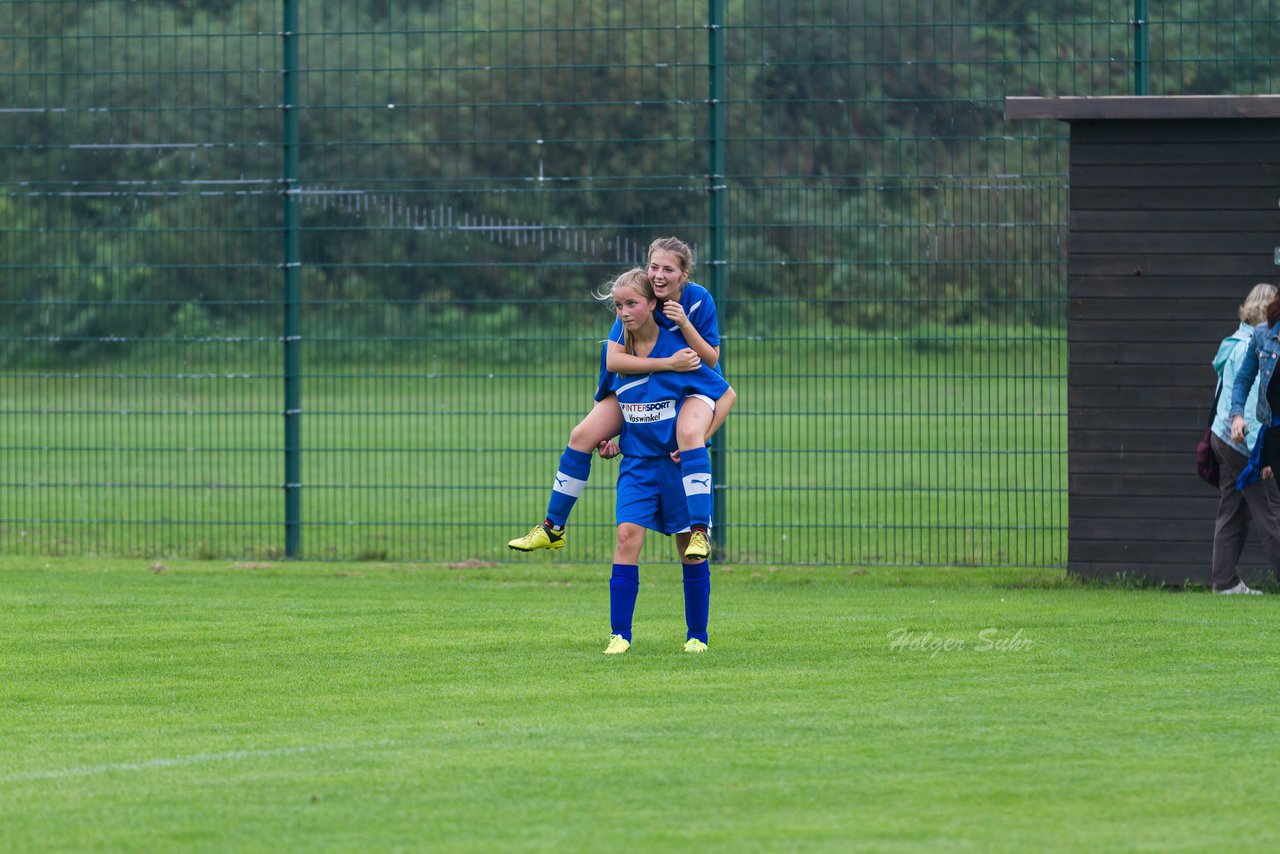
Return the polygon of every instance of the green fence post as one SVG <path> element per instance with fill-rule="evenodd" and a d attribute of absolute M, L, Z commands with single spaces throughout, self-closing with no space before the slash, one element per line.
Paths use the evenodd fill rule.
<path fill-rule="evenodd" d="M 709 203 L 709 275 L 708 288 L 717 306 L 720 323 L 723 329 L 727 314 L 724 300 L 725 246 L 724 222 L 725 180 L 725 111 L 723 99 L 724 87 L 724 0 L 709 0 L 709 160 L 708 181 Z M 715 515 L 717 523 L 716 549 L 720 560 L 726 553 L 728 540 L 726 533 L 729 517 L 726 497 L 725 452 L 727 448 L 727 424 L 719 430 L 712 448 L 712 473 L 715 492 Z M 722 335 L 721 358 L 725 349 Z"/>
<path fill-rule="evenodd" d="M 1147 0 L 1134 0 L 1134 16 L 1133 20 L 1134 34 L 1134 95 L 1149 95 L 1149 48 L 1148 5 Z"/>
<path fill-rule="evenodd" d="M 298 557 L 301 539 L 300 381 L 301 363 L 299 206 L 298 201 L 299 143 L 297 106 L 299 49 L 298 20 L 298 0 L 285 0 L 283 16 L 283 157 L 282 187 L 284 210 L 284 316 L 283 320 L 284 378 L 285 554 L 288 558 Z"/>

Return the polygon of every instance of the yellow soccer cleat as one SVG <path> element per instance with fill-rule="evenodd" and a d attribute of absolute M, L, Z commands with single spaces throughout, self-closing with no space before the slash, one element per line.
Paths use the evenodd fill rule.
<path fill-rule="evenodd" d="M 548 528 L 542 524 L 538 524 L 526 535 L 509 541 L 508 545 L 510 549 L 526 552 L 542 549 L 561 550 L 565 545 L 565 533 L 563 528 L 558 532 Z"/>
<path fill-rule="evenodd" d="M 705 653 L 708 649 L 708 645 L 705 643 L 695 638 L 690 638 L 683 647 L 684 652 L 697 653 Z"/>
<path fill-rule="evenodd" d="M 620 635 L 614 633 L 611 637 L 604 654 L 609 655 L 621 654 L 627 652 L 630 646 L 630 642 Z"/>
<path fill-rule="evenodd" d="M 696 529 L 692 534 L 688 545 L 684 553 L 684 558 L 691 560 L 704 560 L 708 558 L 710 551 L 709 541 L 706 533 Z"/>

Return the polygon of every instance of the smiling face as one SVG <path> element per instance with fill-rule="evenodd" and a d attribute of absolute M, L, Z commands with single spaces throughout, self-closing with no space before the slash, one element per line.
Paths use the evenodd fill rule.
<path fill-rule="evenodd" d="M 651 252 L 647 272 L 655 294 L 659 300 L 678 300 L 684 285 L 688 280 L 688 271 L 682 266 L 680 257 L 671 252 L 659 248 Z"/>

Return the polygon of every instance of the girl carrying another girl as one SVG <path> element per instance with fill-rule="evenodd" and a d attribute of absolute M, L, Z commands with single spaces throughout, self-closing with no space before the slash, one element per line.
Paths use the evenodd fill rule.
<path fill-rule="evenodd" d="M 687 475 L 671 455 L 677 446 L 678 413 L 696 408 L 695 418 L 707 425 L 699 447 L 722 425 L 737 396 L 720 374 L 704 365 L 692 371 L 658 371 L 639 376 L 613 374 L 609 386 L 618 404 L 622 423 L 618 443 L 623 456 L 618 477 L 616 510 L 617 534 L 610 584 L 611 637 L 605 654 L 625 653 L 632 643 L 632 619 L 639 587 L 639 558 L 648 529 L 676 536 L 677 550 L 681 554 L 687 630 L 684 652 L 706 652 L 711 572 L 706 557 L 691 556 L 688 547 L 693 537 L 691 507 L 704 497 L 709 517 L 711 500 L 709 476 L 702 485 L 689 483 L 699 475 Z M 654 362 L 686 349 L 686 340 L 678 333 L 661 327 L 655 318 L 656 292 L 646 271 L 636 268 L 617 277 L 609 291 L 623 334 L 622 347 L 625 354 Z"/>
<path fill-rule="evenodd" d="M 622 322 L 616 320 L 602 351 L 601 373 L 593 408 L 572 430 L 554 478 L 544 520 L 524 535 L 508 542 L 510 549 L 527 552 L 539 549 L 560 549 L 566 545 L 565 524 L 589 477 L 593 450 L 608 458 L 618 451 L 611 441 L 623 427 L 623 416 L 612 386 L 617 375 L 642 375 L 653 371 L 694 372 L 705 366 L 719 372 L 720 341 L 715 303 L 707 289 L 688 281 L 693 268 L 693 253 L 685 243 L 673 237 L 655 240 L 649 247 L 647 274 L 655 299 L 654 320 L 661 329 L 680 333 L 686 346 L 664 357 L 637 356 L 625 351 Z M 692 530 L 685 556 L 703 560 L 710 554 L 709 529 L 711 522 L 711 466 L 706 444 L 713 416 L 705 407 L 681 407 L 675 425 L 681 470 L 691 488 Z"/>

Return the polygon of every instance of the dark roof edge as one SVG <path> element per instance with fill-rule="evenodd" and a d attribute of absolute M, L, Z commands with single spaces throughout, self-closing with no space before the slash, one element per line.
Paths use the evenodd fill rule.
<path fill-rule="evenodd" d="M 1280 118 L 1280 95 L 1253 95 L 1245 96 L 1223 95 L 1188 95 L 1184 96 L 1118 96 L 1006 97 L 1004 115 L 1006 120 L 1029 120 L 1048 119 L 1068 121 L 1076 120 L 1137 119 L 1159 120 L 1164 119 L 1251 119 Z"/>

